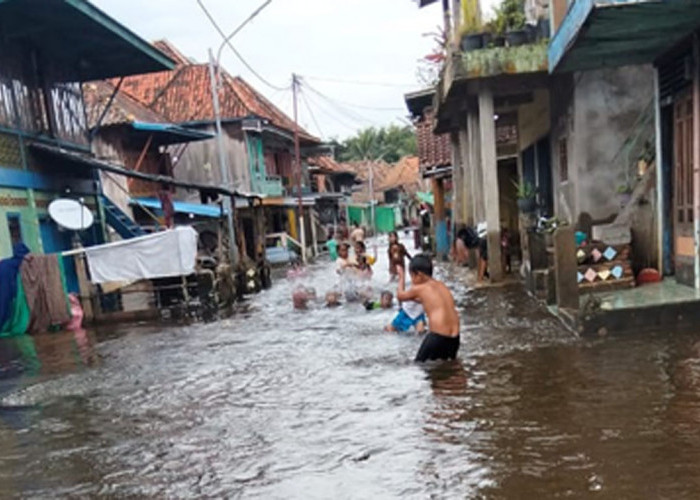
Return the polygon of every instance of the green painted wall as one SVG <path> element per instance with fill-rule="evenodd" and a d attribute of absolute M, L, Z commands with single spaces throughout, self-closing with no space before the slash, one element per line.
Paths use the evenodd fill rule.
<path fill-rule="evenodd" d="M 30 198 L 29 190 L 21 190 L 0 188 L 0 258 L 6 258 L 11 256 L 12 252 L 8 221 L 8 215 L 18 215 L 19 217 L 23 240 L 33 252 L 42 252 L 38 221 L 36 211 L 33 207 Z"/>

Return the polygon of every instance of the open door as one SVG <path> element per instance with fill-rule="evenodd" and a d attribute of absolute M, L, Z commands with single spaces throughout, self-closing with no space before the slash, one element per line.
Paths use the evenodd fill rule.
<path fill-rule="evenodd" d="M 695 276 L 694 268 L 695 262 L 694 218 L 693 170 L 693 104 L 692 93 L 688 92 L 677 98 L 674 107 L 674 136 L 673 217 L 675 250 L 674 254 L 676 278 L 678 282 L 690 286 L 694 286 Z"/>

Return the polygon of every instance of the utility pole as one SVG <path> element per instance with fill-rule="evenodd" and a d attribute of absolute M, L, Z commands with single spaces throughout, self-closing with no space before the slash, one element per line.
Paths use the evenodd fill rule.
<path fill-rule="evenodd" d="M 232 197 L 234 191 L 230 177 L 223 140 L 219 98 L 219 82 L 220 74 L 219 67 L 223 49 L 227 45 L 231 46 L 231 39 L 237 34 L 263 10 L 270 4 L 272 0 L 265 0 L 265 2 L 260 6 L 237 27 L 232 33 L 225 37 L 212 18 L 213 23 L 224 39 L 218 49 L 216 59 L 211 48 L 209 52 L 209 66 L 212 100 L 215 118 L 217 137 L 216 137 L 222 183 L 226 189 L 231 191 L 231 194 L 224 196 L 223 205 L 226 212 L 229 237 L 229 257 L 232 268 L 239 263 L 239 256 L 235 232 Z M 197 0 L 201 7 L 207 12 L 201 0 Z"/>
<path fill-rule="evenodd" d="M 304 220 L 302 193 L 302 169 L 300 151 L 298 117 L 298 92 L 299 80 L 296 74 L 292 74 L 293 105 L 295 129 L 294 130 L 294 136 L 295 158 L 297 174 L 298 205 L 299 217 L 299 234 L 301 246 L 301 254 L 303 262 L 307 263 L 306 250 L 306 240 Z"/>
<path fill-rule="evenodd" d="M 216 127 L 216 136 L 219 160 L 219 164 L 222 182 L 226 189 L 231 189 L 231 184 L 229 178 L 229 173 L 223 141 L 222 128 L 219 100 L 219 89 L 217 77 L 214 66 L 215 64 L 213 52 L 210 48 L 209 53 L 209 66 L 212 96 Z M 232 268 L 238 264 L 239 259 L 233 215 L 232 195 L 225 195 L 223 202 L 224 210 L 226 214 L 229 237 L 229 253 L 230 263 Z"/>
<path fill-rule="evenodd" d="M 372 229 L 372 234 L 376 236 L 376 219 L 375 206 L 374 183 L 374 168 L 373 161 L 369 160 L 369 179 L 370 201 L 370 216 L 371 218 L 370 225 Z"/>

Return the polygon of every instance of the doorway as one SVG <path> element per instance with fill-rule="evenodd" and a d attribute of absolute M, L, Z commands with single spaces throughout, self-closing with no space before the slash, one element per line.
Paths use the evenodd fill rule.
<path fill-rule="evenodd" d="M 695 277 L 694 205 L 693 180 L 693 101 L 691 92 L 685 92 L 676 98 L 674 105 L 673 130 L 673 191 L 672 214 L 674 241 L 674 265 L 677 282 L 694 287 Z"/>

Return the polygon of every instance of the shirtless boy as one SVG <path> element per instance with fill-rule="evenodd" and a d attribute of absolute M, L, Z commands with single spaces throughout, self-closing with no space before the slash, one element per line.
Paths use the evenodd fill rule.
<path fill-rule="evenodd" d="M 412 282 L 412 287 L 406 291 L 405 282 L 405 270 L 397 265 L 397 272 L 399 279 L 397 297 L 398 301 L 416 301 L 422 304 L 428 317 L 430 331 L 424 339 L 416 356 L 415 361 L 454 359 L 458 351 L 460 343 L 460 321 L 451 292 L 443 283 L 432 278 L 433 267 L 430 258 L 425 255 L 421 254 L 414 257 L 409 264 L 409 270 Z"/>

